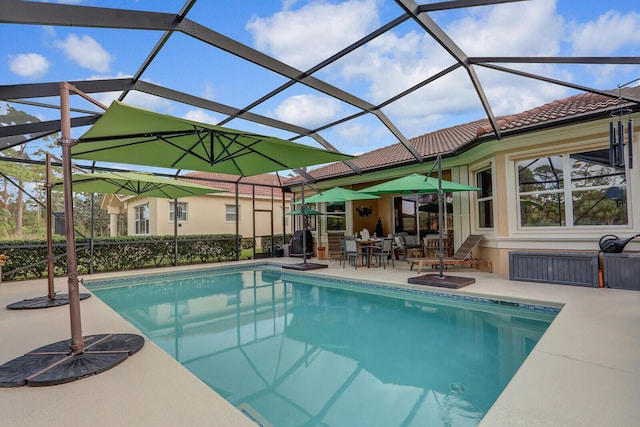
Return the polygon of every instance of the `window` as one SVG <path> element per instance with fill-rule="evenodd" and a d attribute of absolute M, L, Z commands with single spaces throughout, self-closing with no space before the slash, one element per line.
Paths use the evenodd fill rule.
<path fill-rule="evenodd" d="M 187 221 L 188 217 L 187 210 L 187 202 L 177 202 L 177 209 L 178 213 L 177 217 L 178 221 Z M 176 203 L 172 201 L 169 204 L 169 221 L 172 222 L 174 221 L 174 214 Z"/>
<path fill-rule="evenodd" d="M 239 223 L 240 219 L 240 209 L 239 205 L 233 205 L 227 204 L 225 205 L 226 209 L 226 219 L 224 219 L 228 222 L 235 222 L 237 216 L 238 220 Z"/>
<path fill-rule="evenodd" d="M 327 231 L 346 231 L 346 202 L 336 202 L 332 203 L 326 203 L 326 213 Z"/>
<path fill-rule="evenodd" d="M 489 168 L 476 173 L 476 186 L 480 188 L 476 201 L 477 202 L 478 224 L 479 228 L 494 228 L 493 208 L 492 173 L 490 168 Z"/>
<path fill-rule="evenodd" d="M 418 231 L 418 227 L 416 219 L 417 213 L 417 201 L 416 196 L 412 195 L 411 196 L 395 197 L 393 198 L 394 212 L 394 233 L 405 232 L 412 235 L 416 235 Z"/>
<path fill-rule="evenodd" d="M 628 224 L 627 192 L 626 176 L 624 167 L 610 166 L 608 149 L 551 156 L 535 159 L 517 161 L 520 221 L 521 227 L 560 226 L 567 227 L 624 225 Z"/>
<path fill-rule="evenodd" d="M 135 234 L 149 234 L 149 207 L 148 203 L 143 205 L 137 206 L 134 208 L 135 222 Z"/>

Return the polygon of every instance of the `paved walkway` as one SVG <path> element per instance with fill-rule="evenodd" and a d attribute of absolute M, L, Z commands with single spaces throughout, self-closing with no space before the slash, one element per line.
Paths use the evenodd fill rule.
<path fill-rule="evenodd" d="M 562 310 L 481 423 L 481 427 L 548 426 L 638 426 L 640 418 L 640 292 L 508 281 L 490 274 L 467 268 L 447 270 L 450 274 L 475 277 L 477 282 L 454 293 L 562 305 Z M 233 407 L 148 340 L 143 349 L 122 364 L 107 372 L 72 383 L 50 387 L 0 389 L 0 426 L 72 426 L 81 425 L 104 426 L 125 425 L 148 426 L 256 426 Z M 4 282 L 0 287 L 0 362 L 4 363 L 37 347 L 69 338 L 69 313 L 66 307 L 25 311 L 10 311 L 3 308 L 8 304 L 25 298 L 46 295 L 46 280 L 20 282 Z M 330 275 L 405 286 L 408 278 L 416 275 L 404 261 L 398 261 L 394 269 L 340 267 L 337 261 L 327 262 L 331 268 L 313 271 L 313 275 Z M 83 333 L 138 333 L 134 328 L 94 297 L 81 302 Z M 148 275 L 147 271 L 86 276 L 87 279 L 139 274 Z M 66 293 L 66 278 L 56 280 L 56 290 Z M 277 262 L 301 262 L 297 259 L 277 258 Z"/>

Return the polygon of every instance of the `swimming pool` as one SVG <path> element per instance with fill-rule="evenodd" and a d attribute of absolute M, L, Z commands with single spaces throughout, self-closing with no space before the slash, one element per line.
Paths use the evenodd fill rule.
<path fill-rule="evenodd" d="M 525 304 L 508 304 L 498 301 L 412 290 L 401 290 L 388 286 L 337 279 L 321 279 L 302 273 L 281 270 L 265 264 L 249 268 L 229 267 L 127 279 L 86 282 L 89 289 L 218 393 L 262 426 L 476 426 L 493 403 L 557 314 L 557 308 Z"/>

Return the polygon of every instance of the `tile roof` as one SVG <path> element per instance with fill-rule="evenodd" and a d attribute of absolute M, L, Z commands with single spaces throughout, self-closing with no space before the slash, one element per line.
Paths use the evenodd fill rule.
<path fill-rule="evenodd" d="M 255 184 L 255 196 L 272 196 L 272 186 L 276 186 L 273 189 L 273 196 L 277 199 L 281 199 L 283 193 L 280 187 L 277 174 L 262 174 L 249 177 L 242 177 L 239 182 L 238 190 L 239 194 L 248 195 L 254 194 L 251 184 Z M 235 194 L 235 182 L 238 181 L 239 176 L 219 173 L 203 172 L 194 172 L 182 176 L 181 179 L 185 181 L 207 186 L 228 191 Z M 187 179 L 187 177 L 198 178 L 202 179 Z M 290 194 L 285 193 L 285 197 L 290 197 Z M 285 181 L 280 177 L 281 181 Z"/>
<path fill-rule="evenodd" d="M 517 114 L 495 118 L 503 135 L 519 131 L 533 130 L 540 126 L 551 126 L 558 125 L 566 121 L 610 111 L 618 105 L 618 98 L 592 93 L 583 93 L 560 100 L 557 100 Z M 442 129 L 412 138 L 409 141 L 424 158 L 431 158 L 439 154 L 449 153 L 481 140 L 490 140 L 494 138 L 494 133 L 488 118 Z M 384 168 L 392 165 L 413 164 L 415 160 L 406 148 L 400 142 L 361 155 L 352 162 L 364 172 Z M 313 176 L 318 179 L 325 179 L 354 173 L 345 163 L 339 162 L 308 171 Z M 640 98 L 640 86 L 623 89 L 624 96 Z M 302 180 L 301 176 L 285 180 L 287 185 L 291 185 Z M 617 96 L 618 90 L 608 91 Z"/>

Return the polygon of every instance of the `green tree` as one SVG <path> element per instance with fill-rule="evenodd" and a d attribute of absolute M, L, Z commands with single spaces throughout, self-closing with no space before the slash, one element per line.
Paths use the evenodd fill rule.
<path fill-rule="evenodd" d="M 45 229 L 44 213 L 45 193 L 45 166 L 18 161 L 44 159 L 45 153 L 54 149 L 53 141 L 56 136 L 48 136 L 28 142 L 24 136 L 12 137 L 8 147 L 0 151 L 0 157 L 7 159 L 15 159 L 15 161 L 2 161 L 2 173 L 10 178 L 1 177 L 1 194 L 0 207 L 10 214 L 9 220 L 2 222 L 13 225 L 10 231 L 7 226 L 3 226 L 1 233 L 6 236 L 22 237 L 23 234 L 32 235 L 41 237 Z M 7 104 L 6 109 L 6 114 L 0 116 L 0 124 L 21 124 L 39 122 L 38 118 Z M 29 192 L 38 202 L 33 201 L 29 196 L 25 195 L 25 190 Z"/>

